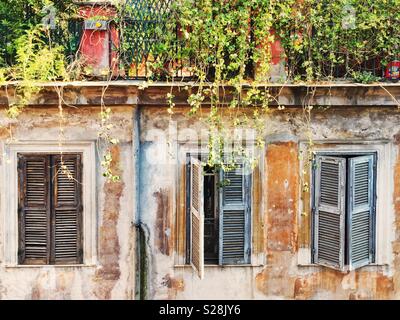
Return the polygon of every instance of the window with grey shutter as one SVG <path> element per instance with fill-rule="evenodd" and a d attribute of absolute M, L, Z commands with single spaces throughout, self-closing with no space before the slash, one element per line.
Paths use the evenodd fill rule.
<path fill-rule="evenodd" d="M 246 174 L 244 165 L 240 164 L 236 169 L 224 172 L 213 167 L 204 166 L 198 158 L 188 155 L 191 164 L 187 166 L 189 175 L 187 176 L 188 194 L 187 199 L 188 209 L 187 214 L 188 227 L 187 232 L 189 253 L 187 262 L 190 263 L 201 279 L 204 275 L 204 264 L 230 265 L 251 263 L 251 174 Z M 207 226 L 205 226 L 206 211 L 208 215 Z M 208 217 L 215 213 L 215 217 Z M 208 245 L 205 247 L 206 239 Z"/>
<path fill-rule="evenodd" d="M 244 175 L 243 164 L 240 164 L 237 169 L 226 172 L 221 171 L 221 179 L 223 186 L 220 190 L 220 210 L 219 214 L 220 218 L 220 241 L 219 258 L 220 264 L 241 264 L 250 263 L 250 175 Z"/>
<path fill-rule="evenodd" d="M 333 157 L 321 156 L 317 156 L 316 162 L 315 187 L 316 193 L 315 202 L 314 225 L 314 262 L 320 264 L 337 269 L 342 270 L 344 266 L 345 244 L 345 205 L 346 159 Z"/>
<path fill-rule="evenodd" d="M 316 156 L 314 176 L 314 228 L 313 259 L 315 263 L 339 270 L 353 270 L 374 262 L 375 234 L 375 177 L 376 173 L 375 156 L 371 154 L 365 155 L 352 155 L 344 154 L 339 157 L 320 155 Z"/>
<path fill-rule="evenodd" d="M 349 218 L 348 233 L 349 244 L 348 248 L 350 261 L 349 262 L 350 268 L 353 269 L 367 265 L 373 262 L 374 238 L 373 228 L 374 224 L 374 195 L 373 191 L 374 187 L 374 159 L 372 155 L 353 158 L 349 160 Z"/>

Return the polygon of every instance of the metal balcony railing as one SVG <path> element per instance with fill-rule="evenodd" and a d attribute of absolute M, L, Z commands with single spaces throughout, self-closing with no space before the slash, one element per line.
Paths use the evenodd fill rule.
<path fill-rule="evenodd" d="M 126 70 L 125 74 L 127 78 L 147 78 L 153 74 L 149 68 L 149 62 L 154 62 L 160 52 L 160 45 L 164 42 L 162 38 L 167 31 L 167 23 L 172 13 L 171 10 L 172 0 L 128 0 L 126 5 L 122 23 L 122 27 L 120 31 L 121 41 L 121 49 L 120 58 Z M 176 39 L 178 41 L 177 35 L 173 35 Z"/>
<path fill-rule="evenodd" d="M 72 61 L 78 52 L 83 28 L 83 21 L 80 19 L 72 19 L 67 22 L 64 22 L 63 25 L 56 24 L 54 28 L 49 29 L 49 37 L 44 36 L 42 40 L 45 43 L 63 46 L 65 55 L 70 63 Z M 4 66 L 11 66 L 15 64 L 16 54 L 11 45 L 15 41 L 17 37 L 23 34 L 24 30 L 23 28 L 20 34 L 16 35 L 8 24 L 4 23 L 0 23 L 0 63 Z M 35 25 L 41 21 L 36 21 L 37 19 L 29 9 L 28 5 L 25 15 L 26 23 L 25 29 L 28 30 L 30 24 Z"/>
<path fill-rule="evenodd" d="M 126 79 L 149 79 L 161 80 L 167 77 L 191 79 L 193 75 L 191 69 L 196 58 L 196 50 L 191 50 L 193 56 L 182 55 L 183 50 L 188 50 L 188 46 L 180 33 L 179 27 L 170 23 L 173 19 L 173 0 L 127 0 L 122 15 L 116 22 L 120 39 L 119 47 L 109 50 L 118 50 L 119 68 L 125 72 L 119 72 L 120 76 Z M 365 61 L 359 62 L 351 58 L 343 56 L 344 63 L 331 64 L 328 60 L 315 62 L 321 73 L 321 78 L 342 79 L 350 79 L 354 71 L 367 71 L 378 77 L 383 77 L 383 68 L 380 63 L 380 57 L 375 57 Z M 55 30 L 50 30 L 52 43 L 63 45 L 68 61 L 72 62 L 77 55 L 79 48 L 83 31 L 83 23 L 82 19 L 68 21 L 67 26 L 56 26 Z M 15 53 L 7 49 L 14 36 L 5 24 L 0 25 L 0 54 L 3 59 L 0 63 L 11 65 L 15 62 Z M 290 78 L 306 76 L 303 58 L 287 56 L 286 67 Z M 255 67 L 253 61 L 249 61 L 247 68 L 247 74 L 249 78 L 254 77 Z M 174 46 L 167 51 L 174 51 L 173 57 L 169 57 L 164 48 L 166 37 L 168 37 L 168 44 Z M 212 77 L 213 70 L 210 66 L 210 80 Z"/>

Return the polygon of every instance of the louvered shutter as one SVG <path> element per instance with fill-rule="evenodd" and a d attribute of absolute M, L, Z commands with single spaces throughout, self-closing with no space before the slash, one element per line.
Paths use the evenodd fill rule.
<path fill-rule="evenodd" d="M 349 263 L 351 270 L 368 264 L 373 261 L 373 257 L 374 239 L 373 235 L 374 217 L 374 203 L 375 201 L 373 192 L 374 186 L 374 158 L 371 154 L 370 156 L 363 156 L 350 159 L 349 168 L 349 214 L 348 235 L 349 243 L 348 247 L 349 253 Z"/>
<path fill-rule="evenodd" d="M 200 279 L 204 279 L 204 208 L 203 203 L 204 201 L 203 196 L 204 180 L 202 163 L 197 158 L 191 158 L 191 184 L 190 201 L 191 245 L 191 255 L 190 260 L 192 266 L 199 275 Z"/>
<path fill-rule="evenodd" d="M 243 164 L 240 164 L 237 169 L 225 172 L 221 171 L 220 178 L 223 186 L 220 190 L 220 235 L 219 258 L 219 262 L 224 265 L 229 264 L 241 264 L 250 263 L 250 175 L 245 175 Z"/>
<path fill-rule="evenodd" d="M 50 167 L 48 157 L 43 155 L 26 155 L 18 154 L 19 195 L 19 246 L 18 259 L 20 264 L 49 264 L 49 252 L 50 236 L 49 232 L 50 222 L 50 213 L 49 180 Z"/>
<path fill-rule="evenodd" d="M 82 263 L 82 214 L 81 191 L 81 155 L 77 154 L 72 155 L 67 154 L 62 156 L 58 155 L 52 157 L 53 179 L 53 217 L 52 222 L 53 230 L 52 235 L 53 239 L 52 243 L 53 247 L 52 252 L 52 262 L 56 264 L 77 264 Z"/>
<path fill-rule="evenodd" d="M 323 265 L 336 269 L 343 270 L 345 254 L 345 207 L 346 173 L 346 159 L 342 158 L 322 156 L 316 156 L 315 186 L 315 191 L 314 228 L 314 262 Z"/>

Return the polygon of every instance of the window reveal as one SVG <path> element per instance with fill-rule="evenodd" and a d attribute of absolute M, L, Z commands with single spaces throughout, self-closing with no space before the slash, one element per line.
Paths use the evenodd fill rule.
<path fill-rule="evenodd" d="M 82 166 L 80 154 L 53 155 L 49 154 L 18 154 L 19 205 L 18 213 L 19 229 L 19 241 L 18 260 L 20 264 L 44 265 L 49 264 L 81 264 L 83 259 L 82 244 L 82 215 L 81 174 Z"/>
<path fill-rule="evenodd" d="M 327 266 L 339 270 L 343 270 L 347 267 L 351 270 L 373 263 L 375 258 L 375 182 L 376 168 L 374 155 L 352 156 L 327 156 L 317 155 L 315 163 L 314 176 L 315 180 L 314 197 L 314 234 L 313 257 L 315 263 Z"/>
<path fill-rule="evenodd" d="M 221 265 L 250 263 L 250 214 L 251 210 L 250 199 L 250 187 L 251 175 L 244 175 L 244 168 L 241 164 L 237 169 L 227 172 L 207 167 L 197 158 L 191 157 L 190 167 L 190 180 L 188 192 L 190 205 L 189 226 L 188 234 L 190 249 L 190 263 L 202 279 L 204 275 L 204 264 L 217 264 Z"/>

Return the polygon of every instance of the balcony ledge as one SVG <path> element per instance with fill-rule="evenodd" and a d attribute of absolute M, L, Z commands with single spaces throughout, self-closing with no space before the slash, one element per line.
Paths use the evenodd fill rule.
<path fill-rule="evenodd" d="M 38 106 L 58 106 L 59 100 L 56 88 L 61 89 L 63 93 L 63 102 L 68 105 L 81 106 L 100 106 L 103 102 L 109 106 L 156 106 L 160 107 L 167 106 L 166 95 L 172 90 L 175 97 L 175 103 L 177 107 L 187 106 L 188 93 L 185 87 L 195 87 L 199 84 L 192 82 L 148 82 L 137 80 L 121 80 L 117 81 L 85 81 L 37 83 L 43 89 L 37 96 L 33 98 L 29 105 L 33 107 Z M 367 84 L 349 83 L 333 83 L 300 83 L 296 84 L 290 83 L 283 84 L 279 83 L 273 83 L 257 84 L 261 88 L 269 88 L 271 95 L 276 99 L 269 104 L 272 107 L 281 106 L 298 108 L 307 105 L 326 107 L 400 107 L 400 83 L 391 83 L 387 82 Z M 19 82 L 10 82 L 0 86 L 0 107 L 6 107 L 14 102 L 15 89 Z M 226 85 L 224 89 L 227 104 L 231 98 L 235 88 Z M 245 91 L 253 86 L 250 82 L 243 85 Z M 205 105 L 209 104 L 205 101 Z"/>

